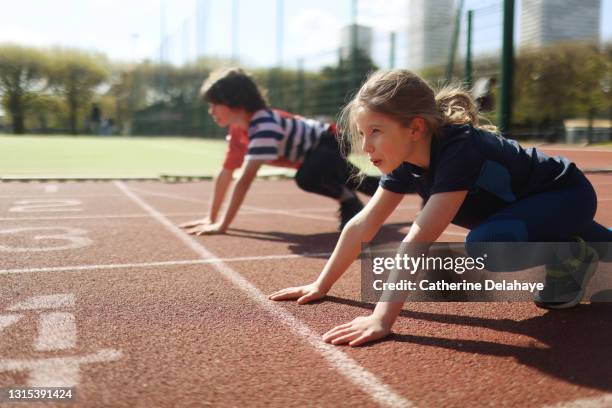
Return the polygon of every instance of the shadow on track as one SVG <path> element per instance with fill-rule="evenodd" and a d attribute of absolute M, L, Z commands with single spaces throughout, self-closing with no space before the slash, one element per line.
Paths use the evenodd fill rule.
<path fill-rule="evenodd" d="M 528 336 L 545 344 L 548 348 L 521 347 L 485 341 L 467 340 L 458 340 L 436 337 L 394 333 L 381 341 L 395 341 L 449 349 L 462 352 L 496 356 L 513 357 L 520 363 L 573 384 L 589 387 L 609 392 L 612 390 L 612 303 L 592 303 L 580 305 L 572 309 L 547 312 L 543 315 L 520 321 L 505 319 L 494 319 L 421 312 L 403 310 L 400 315 L 403 318 L 416 319 L 442 323 L 484 328 Z M 371 310 L 375 305 L 366 303 L 329 296 L 323 300 Z"/>
<path fill-rule="evenodd" d="M 296 234 L 284 232 L 268 231 L 264 232 L 233 228 L 230 228 L 225 235 L 242 238 L 288 243 L 287 244 L 292 253 L 309 257 L 308 253 L 329 253 L 333 251 L 339 237 L 339 232 L 328 232 L 316 234 Z M 395 242 L 399 244 L 405 236 L 405 233 L 400 232 L 401 228 L 412 225 L 409 221 L 408 223 L 401 223 L 387 224 L 383 226 L 375 238 L 376 243 L 380 243 Z M 322 258 L 327 257 L 320 255 L 315 257 Z"/>

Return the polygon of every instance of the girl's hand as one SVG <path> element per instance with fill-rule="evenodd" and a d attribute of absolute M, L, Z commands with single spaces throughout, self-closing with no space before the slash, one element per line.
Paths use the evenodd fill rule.
<path fill-rule="evenodd" d="M 227 228 L 219 223 L 214 224 L 199 225 L 191 229 L 187 230 L 187 233 L 198 236 L 203 235 L 224 234 Z"/>
<path fill-rule="evenodd" d="M 200 219 L 190 221 L 180 224 L 179 227 L 182 228 L 193 228 L 202 225 L 207 225 L 212 224 L 212 222 L 209 217 L 208 217 Z"/>
<path fill-rule="evenodd" d="M 334 345 L 339 345 L 347 343 L 350 346 L 358 346 L 387 336 L 391 330 L 391 326 L 383 322 L 382 319 L 373 315 L 358 317 L 350 322 L 336 327 L 323 334 L 323 340 Z"/>
<path fill-rule="evenodd" d="M 278 291 L 268 296 L 268 298 L 275 301 L 284 300 L 297 299 L 297 304 L 305 304 L 322 298 L 326 295 L 326 291 L 324 291 L 315 283 L 302 286 L 286 288 Z"/>

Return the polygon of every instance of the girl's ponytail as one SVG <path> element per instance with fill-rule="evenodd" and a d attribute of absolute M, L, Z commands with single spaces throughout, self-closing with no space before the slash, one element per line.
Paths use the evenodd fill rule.
<path fill-rule="evenodd" d="M 462 125 L 469 124 L 476 128 L 480 128 L 497 133 L 497 128 L 490 123 L 487 119 L 479 115 L 478 106 L 470 94 L 459 86 L 446 86 L 437 93 L 435 97 L 437 107 L 443 115 L 444 119 L 444 125 Z M 489 122 L 484 125 L 479 124 L 482 121 Z"/>

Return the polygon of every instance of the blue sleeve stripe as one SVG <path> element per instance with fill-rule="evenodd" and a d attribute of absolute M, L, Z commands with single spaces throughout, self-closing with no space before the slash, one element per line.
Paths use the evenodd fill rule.
<path fill-rule="evenodd" d="M 247 154 L 250 155 L 258 155 L 271 154 L 275 155 L 278 153 L 278 149 L 275 147 L 251 147 L 253 148 L 249 148 Z"/>
<path fill-rule="evenodd" d="M 288 159 L 290 159 L 291 149 L 292 151 L 296 130 L 297 126 L 295 120 L 293 119 L 288 119 L 292 121 L 292 128 L 290 133 L 288 136 L 285 148 L 285 153 L 284 157 Z"/>
<path fill-rule="evenodd" d="M 253 120 L 249 123 L 249 127 L 252 127 L 260 124 L 267 123 L 276 123 L 273 118 L 269 117 L 261 117 Z"/>
<path fill-rule="evenodd" d="M 257 139 L 266 139 L 264 138 L 274 139 L 280 142 L 283 138 L 283 134 L 281 133 L 269 130 L 263 130 L 265 131 L 260 131 L 251 135 L 250 140 Z"/>

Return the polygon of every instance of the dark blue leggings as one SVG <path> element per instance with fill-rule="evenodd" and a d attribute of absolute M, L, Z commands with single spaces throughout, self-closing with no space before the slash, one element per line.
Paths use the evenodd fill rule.
<path fill-rule="evenodd" d="M 593 220 L 597 206 L 597 199 L 596 194 L 591 184 L 581 171 L 576 169 L 567 182 L 562 188 L 542 192 L 520 200 L 512 204 L 490 217 L 470 231 L 466 239 L 466 244 L 478 242 L 562 242 L 569 241 L 578 236 L 591 244 L 599 253 L 600 259 L 606 258 L 606 249 L 612 241 L 612 232 Z"/>

